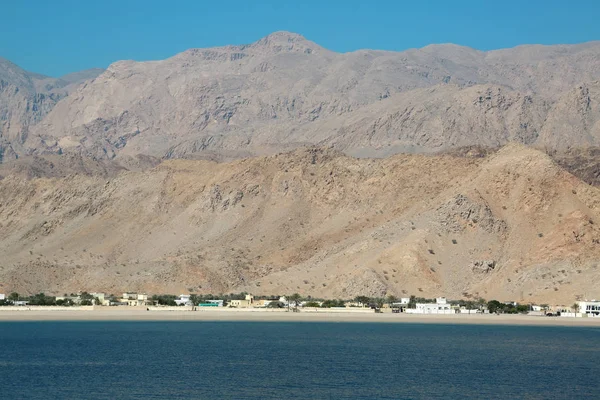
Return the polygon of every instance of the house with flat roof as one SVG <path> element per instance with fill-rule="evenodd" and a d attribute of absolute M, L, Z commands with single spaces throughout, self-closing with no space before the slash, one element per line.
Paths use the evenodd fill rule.
<path fill-rule="evenodd" d="M 436 298 L 436 303 L 417 303 L 415 309 L 406 309 L 406 313 L 421 314 L 455 314 L 456 312 L 447 301 L 445 297 Z"/>
<path fill-rule="evenodd" d="M 591 317 L 600 317 L 600 301 L 594 300 L 589 301 L 578 301 L 577 303 L 579 307 L 578 312 L 584 316 Z"/>
<path fill-rule="evenodd" d="M 142 306 L 149 305 L 148 296 L 147 294 L 129 293 L 123 293 L 122 299 L 118 299 L 120 303 L 125 304 L 129 306 Z"/>
<path fill-rule="evenodd" d="M 243 300 L 231 300 L 229 303 L 229 307 L 236 308 L 248 308 L 253 306 L 254 302 L 254 296 L 247 294 Z"/>
<path fill-rule="evenodd" d="M 174 300 L 178 307 L 179 306 L 192 306 L 194 305 L 191 300 L 191 295 L 181 294 L 178 298 Z"/>
<path fill-rule="evenodd" d="M 0 301 L 1 301 L 6 299 L 6 295 L 4 294 L 0 294 Z"/>

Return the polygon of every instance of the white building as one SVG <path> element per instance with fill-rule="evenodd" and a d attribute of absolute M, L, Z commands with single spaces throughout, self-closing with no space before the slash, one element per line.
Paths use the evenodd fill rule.
<path fill-rule="evenodd" d="M 5 294 L 0 294 L 0 301 L 3 300 L 7 299 L 6 298 Z"/>
<path fill-rule="evenodd" d="M 391 306 L 394 307 L 401 307 L 406 306 L 409 304 L 410 300 L 410 298 L 400 298 L 399 301 L 398 301 L 391 303 Z"/>
<path fill-rule="evenodd" d="M 96 299 L 98 299 L 99 304 L 103 306 L 108 306 L 110 305 L 110 301 L 107 297 L 105 293 L 93 292 L 94 293 L 89 293 Z"/>
<path fill-rule="evenodd" d="M 480 313 L 482 312 L 478 309 L 470 309 L 466 307 L 460 307 L 457 311 L 458 313 L 465 314 L 475 314 Z"/>
<path fill-rule="evenodd" d="M 422 314 L 454 314 L 457 312 L 453 309 L 452 309 L 450 304 L 448 304 L 446 298 L 442 297 L 436 299 L 436 303 L 417 303 L 415 309 L 407 309 L 406 311 L 407 313 Z"/>
<path fill-rule="evenodd" d="M 174 300 L 178 307 L 183 305 L 188 306 L 192 306 L 194 305 L 191 300 L 190 295 L 181 294 L 178 298 Z"/>
<path fill-rule="evenodd" d="M 126 304 L 129 306 L 144 306 L 149 304 L 148 299 L 148 295 L 146 294 L 128 293 L 123 293 L 123 297 L 119 300 L 120 302 L 121 303 Z"/>
<path fill-rule="evenodd" d="M 578 312 L 588 317 L 600 317 L 600 301 L 593 300 L 591 301 L 581 301 L 577 302 L 577 303 L 579 307 Z"/>

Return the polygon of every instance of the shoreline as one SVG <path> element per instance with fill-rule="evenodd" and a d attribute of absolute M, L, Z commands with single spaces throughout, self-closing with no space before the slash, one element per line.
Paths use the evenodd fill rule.
<path fill-rule="evenodd" d="M 600 318 L 581 318 L 536 316 L 503 314 L 499 315 L 491 314 L 470 314 L 440 315 L 377 313 L 362 312 L 358 313 L 330 312 L 309 312 L 222 310 L 203 310 L 199 311 L 183 310 L 63 310 L 41 310 L 0 310 L 0 322 L 39 321 L 178 321 L 235 322 L 329 322 L 388 323 L 447 324 L 549 326 L 600 327 Z"/>

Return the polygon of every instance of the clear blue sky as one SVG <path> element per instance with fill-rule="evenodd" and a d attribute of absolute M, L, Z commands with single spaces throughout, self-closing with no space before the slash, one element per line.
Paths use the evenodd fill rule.
<path fill-rule="evenodd" d="M 112 62 L 123 59 L 146 60 L 165 58 L 189 48 L 250 43 L 274 31 L 285 30 L 299 33 L 325 47 L 335 51 L 345 52 L 363 48 L 402 50 L 434 43 L 454 43 L 485 50 L 535 43 L 545 44 L 576 43 L 600 39 L 600 0 L 437 0 L 383 0 L 377 1 L 339 0 L 229 0 L 225 1 L 185 0 L 158 1 L 152 0 L 1 0 L 0 55 L 28 70 L 54 76 L 94 67 L 106 67 Z"/>

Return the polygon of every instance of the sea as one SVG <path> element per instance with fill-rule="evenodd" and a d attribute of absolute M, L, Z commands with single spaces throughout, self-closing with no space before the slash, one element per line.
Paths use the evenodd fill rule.
<path fill-rule="evenodd" d="M 150 322 L 95 321 L 91 322 L 0 322 L 0 399 L 415 399 L 600 399 L 600 327 L 563 327 L 381 323 L 259 322 L 154 321 Z"/>

